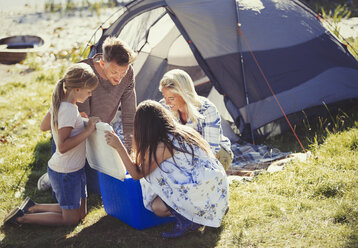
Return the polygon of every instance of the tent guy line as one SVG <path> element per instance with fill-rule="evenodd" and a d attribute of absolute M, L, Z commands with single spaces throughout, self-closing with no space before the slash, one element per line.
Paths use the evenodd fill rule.
<path fill-rule="evenodd" d="M 299 144 L 305 154 L 306 152 L 306 151 L 300 140 L 292 126 L 291 123 L 287 117 L 287 116 L 275 94 L 265 75 L 265 74 L 262 69 L 256 58 L 256 57 L 247 41 L 246 37 L 245 36 L 240 28 L 241 25 L 238 22 L 238 32 L 242 37 L 245 43 L 249 50 L 251 55 L 260 71 L 260 72 L 266 83 L 276 101 L 284 116 L 291 130 Z"/>

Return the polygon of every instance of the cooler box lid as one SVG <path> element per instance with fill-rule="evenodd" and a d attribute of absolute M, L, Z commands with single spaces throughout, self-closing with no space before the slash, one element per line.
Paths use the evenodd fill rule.
<path fill-rule="evenodd" d="M 124 165 L 117 151 L 106 143 L 104 130 L 105 131 L 113 132 L 112 128 L 109 124 L 102 122 L 98 122 L 96 125 L 96 130 L 87 138 L 86 143 L 86 154 L 87 160 L 91 168 L 123 181 L 126 175 L 126 170 Z"/>

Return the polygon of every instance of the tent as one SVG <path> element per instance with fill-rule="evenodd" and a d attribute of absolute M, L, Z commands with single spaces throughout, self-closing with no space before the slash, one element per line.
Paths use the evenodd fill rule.
<path fill-rule="evenodd" d="M 163 98 L 158 90 L 159 81 L 165 72 L 174 68 L 184 69 L 192 76 L 198 91 L 207 96 L 217 105 L 224 118 L 234 122 L 241 132 L 251 131 L 254 136 L 268 135 L 281 129 L 267 125 L 286 116 L 313 107 L 358 98 L 358 63 L 345 46 L 323 26 L 319 18 L 309 7 L 297 0 L 138 0 L 127 3 L 118 19 L 111 24 L 92 48 L 89 57 L 101 51 L 102 42 L 109 36 L 117 36 L 127 42 L 138 54 L 134 67 L 136 74 L 136 89 L 138 102 L 148 99 L 158 100 Z"/>

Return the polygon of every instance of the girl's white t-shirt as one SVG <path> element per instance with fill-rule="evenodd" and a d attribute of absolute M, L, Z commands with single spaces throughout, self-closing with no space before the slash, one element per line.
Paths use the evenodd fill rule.
<path fill-rule="evenodd" d="M 53 119 L 52 108 L 50 108 L 51 118 L 51 129 L 54 141 L 56 145 L 56 152 L 52 156 L 47 165 L 53 170 L 57 172 L 63 173 L 67 173 L 74 172 L 84 167 L 85 163 L 86 155 L 86 145 L 85 140 L 75 147 L 64 153 L 60 153 L 58 149 L 58 134 L 55 130 L 54 131 L 52 117 Z M 58 129 L 65 127 L 72 127 L 73 129 L 71 132 L 70 137 L 74 136 L 80 133 L 84 128 L 84 123 L 82 118 L 79 113 L 77 105 L 67 102 L 61 102 L 58 113 Z"/>

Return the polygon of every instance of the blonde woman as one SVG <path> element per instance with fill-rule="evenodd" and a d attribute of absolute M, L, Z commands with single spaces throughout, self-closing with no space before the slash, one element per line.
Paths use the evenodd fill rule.
<path fill-rule="evenodd" d="M 91 94 L 98 84 L 97 77 L 89 65 L 84 63 L 80 63 L 72 66 L 68 69 L 63 79 L 58 82 L 53 93 L 52 100 L 52 105 L 49 111 L 44 118 L 40 127 L 42 131 L 51 129 L 56 146 L 56 151 L 52 156 L 48 163 L 48 174 L 52 187 L 59 204 L 37 204 L 27 197 L 23 203 L 18 207 L 12 210 L 6 217 L 4 222 L 20 225 L 25 223 L 51 226 L 74 225 L 84 218 L 87 212 L 86 199 L 87 199 L 86 184 L 86 176 L 84 168 L 86 156 L 86 151 L 85 140 L 95 129 L 95 125 L 100 119 L 97 117 L 91 117 L 86 128 L 78 109 L 76 103 L 85 101 Z"/>
<path fill-rule="evenodd" d="M 231 143 L 229 139 L 223 135 L 223 130 L 221 124 L 221 120 L 220 115 L 215 105 L 206 98 L 200 96 L 196 93 L 192 79 L 185 71 L 179 69 L 175 69 L 167 72 L 163 77 L 160 82 L 159 90 L 162 92 L 164 98 L 160 102 L 169 109 L 170 109 L 179 122 L 185 125 L 189 125 L 202 134 L 203 138 L 208 142 L 212 150 L 220 162 L 224 167 L 226 171 L 231 164 L 233 158 L 233 154 L 231 150 Z"/>

